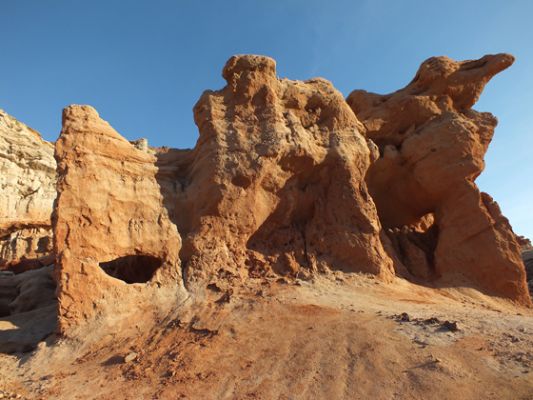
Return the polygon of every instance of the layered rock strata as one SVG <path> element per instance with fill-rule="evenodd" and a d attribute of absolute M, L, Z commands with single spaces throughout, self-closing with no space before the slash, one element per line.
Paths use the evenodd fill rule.
<path fill-rule="evenodd" d="M 43 140 L 37 132 L 0 110 L 0 269 L 14 267 L 23 262 L 28 266 L 49 265 L 52 246 L 50 217 L 56 195 L 55 185 L 56 173 L 56 165 L 53 155 L 53 145 Z"/>

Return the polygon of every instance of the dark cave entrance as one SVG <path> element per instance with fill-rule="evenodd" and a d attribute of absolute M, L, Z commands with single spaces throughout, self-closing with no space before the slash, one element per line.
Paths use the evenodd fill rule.
<path fill-rule="evenodd" d="M 160 268 L 162 264 L 162 260 L 156 257 L 147 255 L 127 255 L 107 262 L 103 262 L 98 265 L 109 275 L 117 279 L 119 279 L 129 284 L 138 283 L 146 283 L 153 277 L 158 268 Z"/>

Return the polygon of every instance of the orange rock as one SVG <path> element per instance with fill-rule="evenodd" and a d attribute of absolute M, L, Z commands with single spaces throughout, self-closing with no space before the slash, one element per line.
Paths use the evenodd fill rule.
<path fill-rule="evenodd" d="M 533 248 L 533 246 L 530 239 L 526 237 L 521 235 L 517 235 L 516 238 L 518 243 L 523 251 L 532 250 Z"/>
<path fill-rule="evenodd" d="M 53 217 L 53 226 L 58 264 L 56 270 L 58 285 L 59 315 L 59 332 L 69 335 L 75 327 L 85 324 L 85 320 L 95 320 L 100 324 L 111 324 L 115 327 L 132 322 L 129 318 L 151 312 L 156 313 L 173 308 L 183 291 L 179 258 L 181 243 L 176 227 L 169 221 L 155 176 L 154 156 L 136 148 L 121 136 L 89 106 L 70 106 L 63 111 L 63 127 L 56 145 L 55 157 L 58 163 L 58 195 Z"/>
<path fill-rule="evenodd" d="M 267 57 L 249 55 L 231 57 L 222 71 L 227 84 L 222 90 L 205 92 L 194 108 L 194 115 L 200 134 L 196 147 L 190 151 L 160 151 L 158 164 L 170 212 L 183 238 L 182 259 L 186 266 L 189 286 L 222 276 L 243 277 L 268 274 L 273 272 L 291 275 L 308 275 L 318 271 L 339 270 L 350 272 L 367 272 L 389 280 L 392 276 L 392 262 L 386 254 L 379 239 L 380 226 L 374 205 L 367 191 L 364 177 L 373 157 L 373 153 L 360 133 L 361 125 L 338 91 L 325 79 L 315 79 L 303 82 L 277 78 L 274 60 Z"/>
<path fill-rule="evenodd" d="M 227 85 L 219 91 L 205 91 L 193 109 L 200 136 L 194 150 L 150 149 L 144 139 L 129 143 L 89 106 L 70 106 L 64 110 L 62 133 L 54 148 L 58 171 L 57 194 L 53 216 L 54 251 L 19 250 L 6 264 L 23 271 L 56 262 L 59 333 L 70 336 L 104 327 L 123 331 L 173 311 L 187 296 L 200 303 L 207 298 L 205 288 L 216 288 L 218 302 L 230 301 L 235 293 L 231 287 L 269 276 L 307 277 L 332 271 L 369 273 L 389 282 L 395 273 L 426 284 L 473 287 L 526 305 L 530 304 L 519 244 L 509 224 L 491 197 L 479 191 L 474 182 L 484 168 L 484 157 L 496 126 L 495 117 L 471 109 L 489 79 L 514 61 L 509 55 L 487 56 L 478 61 L 456 62 L 442 56 L 424 62 L 414 80 L 405 89 L 383 96 L 355 90 L 346 101 L 326 79 L 298 81 L 277 78 L 275 62 L 266 56 L 232 56 L 222 71 Z M 54 196 L 55 176 L 47 166 L 44 177 L 38 168 L 29 175 L 47 183 L 29 204 L 16 184 L 8 200 L 16 206 L 9 223 L 22 238 L 51 237 L 50 232 L 35 232 L 37 215 L 43 215 L 46 230 L 46 206 Z M 29 227 L 24 226 L 23 211 L 37 205 Z M 25 171 L 13 169 L 8 181 L 14 183 Z M 39 148 L 29 134 L 30 154 L 40 154 Z"/>
<path fill-rule="evenodd" d="M 520 249 L 508 221 L 504 218 L 495 202 L 487 195 L 480 192 L 474 181 L 484 168 L 484 156 L 492 138 L 497 121 L 491 114 L 477 112 L 470 109 L 479 97 L 485 85 L 494 75 L 512 64 L 515 58 L 506 54 L 486 56 L 476 61 L 456 62 L 446 57 L 433 57 L 422 64 L 415 78 L 407 87 L 391 94 L 383 96 L 362 91 L 353 91 L 346 100 L 366 127 L 366 135 L 380 147 L 380 158 L 369 169 L 367 180 L 370 192 L 377 206 L 381 222 L 390 231 L 398 228 L 415 226 L 429 213 L 434 219 L 434 225 L 431 229 L 434 243 L 418 247 L 426 253 L 426 271 L 420 271 L 420 251 L 405 252 L 406 245 L 397 245 L 395 249 L 404 255 L 392 257 L 402 260 L 407 268 L 415 263 L 419 268 L 410 272 L 423 278 L 434 276 L 443 285 L 465 285 L 477 287 L 488 293 L 509 298 L 523 304 L 531 304 L 526 284 L 524 267 L 520 259 Z"/>

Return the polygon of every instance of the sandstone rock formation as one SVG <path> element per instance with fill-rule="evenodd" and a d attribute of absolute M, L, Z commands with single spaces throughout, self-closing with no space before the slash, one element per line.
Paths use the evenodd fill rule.
<path fill-rule="evenodd" d="M 48 266 L 37 270 L 27 271 L 16 275 L 3 272 L 0 276 L 0 317 L 4 317 L 8 315 L 18 314 L 32 310 L 41 307 L 53 304 L 55 300 L 55 284 L 52 274 L 53 266 Z"/>
<path fill-rule="evenodd" d="M 183 238 L 182 260 L 186 267 L 187 283 L 202 282 L 221 276 L 261 276 L 275 273 L 304 276 L 319 271 L 337 270 L 366 272 L 388 279 L 392 276 L 392 263 L 382 247 L 379 236 L 380 227 L 374 205 L 367 191 L 364 176 L 375 155 L 375 150 L 360 133 L 361 125 L 338 91 L 327 80 L 315 79 L 303 82 L 277 78 L 274 59 L 260 56 L 234 56 L 226 64 L 222 73 L 227 84 L 221 91 L 206 91 L 194 107 L 194 115 L 200 134 L 196 147 L 190 151 L 160 151 L 158 166 L 167 206 Z"/>
<path fill-rule="evenodd" d="M 169 221 L 155 176 L 155 156 L 136 148 L 121 136 L 89 106 L 70 106 L 64 110 L 62 131 L 56 145 L 55 157 L 58 163 L 58 195 L 53 217 L 53 225 L 57 263 L 56 277 L 58 284 L 59 318 L 59 333 L 73 336 L 74 329 L 89 320 L 121 329 L 120 324 L 132 324 L 133 316 L 149 313 L 156 313 L 176 307 L 183 288 L 178 254 L 182 243 L 174 225 Z"/>
<path fill-rule="evenodd" d="M 533 298 L 533 246 L 530 239 L 523 236 L 517 236 L 518 243 L 521 247 L 522 251 L 522 257 L 526 270 L 526 274 L 530 293 Z"/>
<path fill-rule="evenodd" d="M 490 77 L 513 63 L 509 55 L 487 56 L 478 61 L 456 62 L 442 56 L 425 61 L 414 80 L 406 88 L 384 96 L 357 90 L 346 99 L 326 80 L 293 81 L 276 77 L 276 63 L 266 56 L 232 56 L 221 73 L 228 84 L 222 90 L 205 92 L 193 109 L 200 135 L 194 150 L 152 149 L 144 139 L 128 143 L 89 106 L 70 106 L 64 110 L 62 132 L 54 148 L 57 165 L 57 193 L 52 220 L 54 248 L 51 252 L 50 211 L 56 195 L 56 173 L 50 145 L 27 127 L 0 113 L 0 152 L 4 174 L 0 178 L 5 191 L 0 208 L 7 211 L 1 220 L 3 264 L 16 264 L 19 271 L 53 263 L 57 290 L 58 330 L 62 335 L 75 336 L 81 326 L 124 328 L 140 324 L 135 317 L 141 313 L 160 316 L 175 308 L 189 296 L 200 303 L 208 287 L 231 294 L 232 286 L 279 276 L 307 278 L 319 273 L 364 272 L 389 282 L 397 274 L 424 284 L 472 287 L 528 306 L 530 302 L 519 244 L 507 220 L 489 195 L 480 192 L 474 182 L 484 166 L 483 159 L 496 125 L 495 117 L 471 109 Z M 6 287 L 0 310 L 10 314 L 14 299 L 12 287 Z"/>
<path fill-rule="evenodd" d="M 486 83 L 496 74 L 512 64 L 515 58 L 506 54 L 486 56 L 476 61 L 456 62 L 446 57 L 431 58 L 423 63 L 412 82 L 403 89 L 388 95 L 379 95 L 358 90 L 351 93 L 346 100 L 366 127 L 366 135 L 376 143 L 380 150 L 380 157 L 369 169 L 367 181 L 371 195 L 376 203 L 380 219 L 392 242 L 391 256 L 395 259 L 399 270 L 405 267 L 411 274 L 424 279 L 438 279 L 439 284 L 459 286 L 464 285 L 477 287 L 486 292 L 512 299 L 523 304 L 530 304 L 519 246 L 508 222 L 490 196 L 479 191 L 474 181 L 484 168 L 484 155 L 492 138 L 497 121 L 491 114 L 477 112 L 471 109 L 479 97 Z"/>
<path fill-rule="evenodd" d="M 53 145 L 43 140 L 38 133 L 1 110 L 0 112 L 0 269 L 19 264 L 22 260 L 28 265 L 32 263 L 37 266 L 50 264 L 53 260 L 49 258 L 52 248 L 50 215 L 52 211 L 53 202 L 56 196 L 55 183 L 55 175 L 56 165 L 53 155 Z"/>

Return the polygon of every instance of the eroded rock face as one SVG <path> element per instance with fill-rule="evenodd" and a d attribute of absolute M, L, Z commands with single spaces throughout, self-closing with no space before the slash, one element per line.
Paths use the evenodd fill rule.
<path fill-rule="evenodd" d="M 471 110 L 488 79 L 514 61 L 509 55 L 488 56 L 478 61 L 458 62 L 442 57 L 425 61 L 411 85 L 385 97 L 361 91 L 353 92 L 346 102 L 327 80 L 294 81 L 277 78 L 275 62 L 266 56 L 232 56 L 222 71 L 227 84 L 222 90 L 205 92 L 193 109 L 200 136 L 194 150 L 152 149 L 143 139 L 131 143 L 122 137 L 89 106 L 70 106 L 64 110 L 62 131 L 55 148 L 58 177 L 53 221 L 54 249 L 50 250 L 49 212 L 55 195 L 55 163 L 50 161 L 50 145 L 23 126 L 4 118 L 10 134 L 0 135 L 8 161 L 2 161 L 11 175 L 0 178 L 7 189 L 3 207 L 11 213 L 0 221 L 11 230 L 4 233 L 0 256 L 17 262 L 21 271 L 57 262 L 54 272 L 57 283 L 59 333 L 74 337 L 80 327 L 124 329 L 138 327 L 148 314 L 161 316 L 176 308 L 189 294 L 200 303 L 209 286 L 228 297 L 232 286 L 266 277 L 305 277 L 335 271 L 368 273 L 389 281 L 396 274 L 418 280 L 453 286 L 468 286 L 524 304 L 530 304 L 519 244 L 509 224 L 491 197 L 479 191 L 474 182 L 483 168 L 483 159 L 497 123 L 492 115 Z M 14 299 L 11 286 L 3 302 L 10 305 Z"/>
<path fill-rule="evenodd" d="M 434 278 L 444 285 L 465 285 L 477 287 L 486 292 L 515 300 L 524 304 L 530 304 L 519 246 L 508 222 L 492 198 L 478 189 L 474 181 L 484 168 L 484 156 L 492 138 L 497 121 L 491 114 L 478 112 L 471 109 L 479 97 L 486 83 L 496 74 L 512 64 L 515 58 L 506 54 L 489 55 L 474 61 L 457 62 L 445 57 L 431 58 L 423 63 L 413 81 L 403 89 L 388 95 L 379 95 L 362 91 L 353 91 L 346 100 L 365 125 L 366 135 L 380 147 L 380 157 L 371 167 L 367 175 L 369 190 L 377 206 L 380 219 L 393 243 L 394 258 L 414 275 L 423 279 Z M 419 230 L 422 221 L 429 218 L 435 222 Z"/>
<path fill-rule="evenodd" d="M 62 132 L 56 144 L 55 154 L 58 164 L 58 196 L 53 218 L 57 267 L 59 311 L 59 332 L 66 335 L 72 334 L 74 328 L 90 320 L 114 326 L 137 324 L 132 319 L 136 315 L 162 312 L 176 306 L 183 289 L 178 253 L 181 247 L 181 241 L 175 226 L 169 221 L 156 179 L 155 156 L 138 149 L 121 136 L 89 106 L 70 106 L 64 110 Z"/>
<path fill-rule="evenodd" d="M 516 238 L 518 243 L 522 250 L 522 251 L 533 250 L 533 246 L 530 239 L 520 235 L 517 235 Z"/>
<path fill-rule="evenodd" d="M 18 265 L 23 259 L 26 264 L 31 262 L 38 263 L 38 259 L 45 259 L 51 254 L 52 246 L 50 217 L 56 195 L 55 184 L 55 176 L 56 165 L 53 155 L 53 145 L 42 139 L 38 133 L 1 110 L 0 111 L 0 269 Z"/>
<path fill-rule="evenodd" d="M 526 270 L 526 272 L 530 293 L 533 293 L 533 249 L 530 249 L 523 252 L 522 255 Z"/>
<path fill-rule="evenodd" d="M 303 82 L 277 78 L 274 59 L 260 56 L 235 56 L 228 61 L 222 73 L 228 85 L 221 90 L 205 92 L 194 108 L 195 121 L 200 131 L 200 137 L 194 151 L 161 151 L 159 158 L 160 175 L 167 190 L 167 204 L 185 242 L 180 256 L 186 265 L 188 283 L 209 281 L 217 276 L 259 276 L 271 273 L 306 275 L 319 271 L 336 270 L 371 273 L 386 279 L 392 276 L 392 263 L 382 247 L 379 237 L 380 228 L 374 204 L 367 191 L 364 176 L 375 154 L 360 133 L 361 125 L 338 91 L 327 80 L 315 79 Z M 174 182 L 174 193 L 169 182 Z"/>

